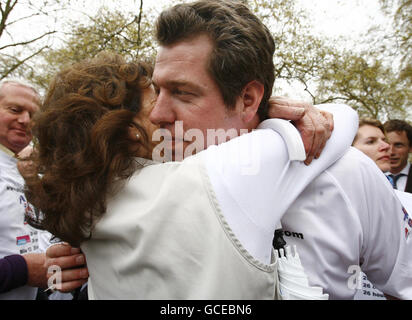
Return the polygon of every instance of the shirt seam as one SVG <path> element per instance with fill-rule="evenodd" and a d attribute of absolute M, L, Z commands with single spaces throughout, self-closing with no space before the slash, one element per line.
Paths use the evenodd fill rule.
<path fill-rule="evenodd" d="M 276 272 L 277 268 L 277 258 L 272 247 L 272 253 L 271 260 L 275 262 L 269 264 L 265 264 L 261 262 L 252 256 L 243 246 L 236 236 L 223 215 L 219 204 L 211 183 L 209 177 L 206 172 L 206 169 L 200 161 L 198 167 L 202 178 L 204 186 L 207 192 L 208 197 L 212 205 L 215 214 L 218 220 L 229 239 L 232 243 L 236 249 L 242 256 L 249 263 L 255 267 L 266 272 Z"/>

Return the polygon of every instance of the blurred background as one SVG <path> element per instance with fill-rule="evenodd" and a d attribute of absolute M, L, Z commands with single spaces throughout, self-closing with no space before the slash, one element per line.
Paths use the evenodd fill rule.
<path fill-rule="evenodd" d="M 366 116 L 384 121 L 395 118 L 412 120 L 412 90 L 412 0 L 238 0 L 244 2 L 259 16 L 270 29 L 277 43 L 274 59 L 276 67 L 275 95 L 283 95 L 317 104 L 330 102 L 347 104 L 356 109 L 361 117 Z M 102 50 L 112 50 L 133 59 L 137 58 L 152 61 L 156 54 L 156 45 L 152 35 L 154 21 L 163 8 L 183 1 L 172 0 L 0 0 L 1 19 L 0 24 L 0 80 L 7 77 L 23 78 L 33 83 L 41 92 L 45 91 L 53 74 L 63 66 L 94 55 Z"/>

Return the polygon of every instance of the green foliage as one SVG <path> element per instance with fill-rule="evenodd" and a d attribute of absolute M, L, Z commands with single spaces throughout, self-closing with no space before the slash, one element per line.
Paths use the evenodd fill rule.
<path fill-rule="evenodd" d="M 28 0 L 24 1 L 12 0 L 0 0 L 0 80 L 9 77 L 18 76 L 28 78 L 27 68 L 33 67 L 33 62 L 37 56 L 50 46 L 49 38 L 56 33 L 55 27 L 56 17 L 70 5 L 71 1 L 49 0 Z M 49 24 L 44 24 L 40 23 L 48 18 Z M 29 29 L 34 32 L 24 32 Z"/>
<path fill-rule="evenodd" d="M 353 107 L 360 115 L 384 120 L 390 117 L 407 117 L 406 109 L 411 103 L 412 94 L 405 80 L 412 70 L 410 66 L 400 71 L 395 68 L 385 50 L 357 51 L 349 51 L 322 37 L 313 35 L 305 12 L 296 7 L 295 1 L 291 0 L 272 1 L 266 0 L 249 1 L 250 7 L 256 12 L 270 29 L 277 43 L 277 49 L 274 57 L 277 78 L 285 80 L 291 84 L 299 82 L 306 93 L 309 94 L 314 104 L 333 102 L 345 103 Z M 376 42 L 388 37 L 384 32 L 375 33 Z M 412 0 L 398 0 L 405 2 L 412 2 Z"/>
<path fill-rule="evenodd" d="M 407 80 L 412 85 L 412 0 L 380 0 L 383 9 L 385 13 L 392 17 L 394 30 L 393 36 L 396 41 L 397 54 L 401 57 L 400 76 L 401 80 Z"/>
<path fill-rule="evenodd" d="M 372 28 L 369 35 L 373 40 L 368 51 L 344 49 L 337 43 L 313 34 L 312 27 L 305 11 L 298 7 L 295 0 L 242 0 L 259 16 L 272 32 L 276 42 L 276 51 L 274 57 L 277 79 L 282 81 L 275 82 L 275 93 L 281 93 L 285 82 L 291 85 L 299 84 L 305 94 L 309 95 L 314 104 L 329 102 L 345 102 L 358 111 L 360 115 L 384 120 L 395 117 L 406 117 L 407 108 L 411 105 L 412 60 L 411 39 L 412 0 L 380 0 L 383 10 L 393 17 L 394 33 L 389 33 L 380 27 Z M 117 10 L 101 7 L 97 14 L 88 15 L 81 9 L 83 19 L 68 20 L 69 14 L 57 17 L 59 12 L 66 12 L 71 3 L 82 0 L 70 0 L 65 1 L 51 0 L 33 1 L 28 0 L 24 3 L 31 11 L 19 22 L 23 23 L 37 15 L 46 15 L 55 17 L 55 21 L 61 19 L 60 28 L 49 28 L 24 41 L 5 43 L 9 47 L 3 49 L 0 41 L 0 79 L 6 75 L 19 75 L 37 84 L 42 88 L 46 88 L 52 76 L 63 66 L 94 55 L 103 50 L 118 52 L 131 59 L 153 60 L 156 54 L 155 45 L 152 35 L 153 22 L 158 14 L 150 11 L 142 12 L 142 0 L 134 1 L 136 8 L 129 12 L 118 5 Z M 16 0 L 1 0 L 0 40 L 8 33 L 12 35 L 10 22 L 11 12 L 17 8 Z M 6 4 L 12 9 L 7 15 Z M 182 1 L 170 1 L 169 5 Z M 19 39 L 18 34 L 10 39 Z M 296 92 L 296 96 L 302 96 L 301 92 Z M 14 43 L 16 50 L 10 50 Z M 89 1 L 84 1 L 84 6 L 88 5 Z M 27 44 L 23 42 L 33 40 Z"/>
<path fill-rule="evenodd" d="M 77 23 L 70 24 L 70 29 L 67 33 L 67 37 L 57 49 L 48 49 L 40 56 L 44 59 L 40 66 L 43 71 L 33 76 L 32 80 L 42 87 L 47 87 L 50 79 L 55 73 L 65 65 L 73 63 L 93 56 L 102 51 L 110 51 L 119 53 L 130 59 L 140 59 L 152 62 L 156 53 L 152 36 L 152 32 L 147 15 L 139 12 L 123 12 L 116 10 L 111 10 L 105 7 L 101 7 L 95 17 L 88 17 L 87 21 L 79 24 Z"/>
<path fill-rule="evenodd" d="M 319 82 L 318 94 L 321 98 L 323 102 L 343 101 L 354 107 L 358 112 L 361 117 L 383 118 L 394 117 L 406 118 L 406 113 L 402 107 L 411 99 L 410 93 L 405 88 L 402 82 L 397 80 L 397 76 L 391 68 L 384 65 L 381 60 L 376 59 L 368 62 L 362 54 L 356 55 L 349 53 L 343 53 L 335 59 L 323 73 Z"/>

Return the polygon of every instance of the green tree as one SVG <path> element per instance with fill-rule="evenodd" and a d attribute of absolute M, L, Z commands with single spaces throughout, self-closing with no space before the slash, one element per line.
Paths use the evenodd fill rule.
<path fill-rule="evenodd" d="M 110 51 L 119 53 L 131 59 L 135 59 L 152 60 L 155 54 L 155 50 L 149 18 L 144 14 L 142 9 L 143 1 L 140 1 L 140 8 L 134 12 L 122 12 L 118 10 L 113 10 L 103 6 L 100 8 L 95 16 L 87 16 L 87 20 L 81 23 L 74 21 L 70 24 L 69 30 L 66 32 L 66 36 L 58 47 L 54 49 L 50 48 L 42 52 L 43 61 L 38 64 L 36 69 L 32 69 L 30 75 L 31 80 L 40 86 L 46 88 L 51 77 L 63 66 L 95 55 L 101 51 Z"/>
<path fill-rule="evenodd" d="M 363 51 L 357 50 L 346 50 L 341 46 L 322 37 L 315 35 L 311 32 L 311 26 L 305 11 L 297 6 L 295 1 L 289 0 L 272 1 L 264 0 L 249 1 L 250 6 L 261 18 L 273 33 L 277 46 L 274 58 L 277 79 L 285 81 L 292 85 L 298 83 L 309 96 L 314 104 L 329 102 L 340 102 L 348 104 L 358 111 L 361 116 L 366 116 L 384 120 L 389 116 L 406 116 L 405 110 L 411 100 L 411 92 L 400 77 L 399 72 L 388 62 L 386 57 L 376 50 Z M 282 93 L 281 88 L 275 83 L 276 91 Z M 388 35 L 381 32 L 378 37 L 387 37 Z"/>
<path fill-rule="evenodd" d="M 57 0 L 38 0 L 34 1 L 28 0 L 24 1 L 14 0 L 0 0 L 0 80 L 12 76 L 21 76 L 25 77 L 24 67 L 33 63 L 35 58 L 50 46 L 50 40 L 52 35 L 56 33 L 56 21 L 59 13 L 65 10 L 70 3 L 70 0 L 63 1 Z M 46 24 L 41 23 L 45 18 L 50 22 Z M 28 30 L 36 30 L 33 32 L 25 32 Z"/>
<path fill-rule="evenodd" d="M 410 83 L 412 83 L 412 0 L 380 0 L 383 11 L 387 14 L 392 17 L 394 31 L 393 35 L 396 42 L 395 44 L 398 51 L 397 54 L 401 57 L 400 74 L 400 78 L 406 80 Z"/>
<path fill-rule="evenodd" d="M 335 58 L 333 62 L 321 73 L 317 93 L 322 103 L 340 101 L 348 104 L 358 111 L 360 116 L 370 117 L 383 120 L 392 117 L 406 117 L 404 106 L 412 99 L 410 92 L 404 85 L 402 81 L 398 81 L 397 75 L 392 68 L 387 66 L 379 59 L 365 59 L 365 54 L 356 54 L 345 52 Z"/>
<path fill-rule="evenodd" d="M 315 97 L 312 93 L 311 82 L 317 78 L 319 71 L 328 60 L 330 49 L 321 38 L 314 36 L 309 32 L 310 28 L 307 19 L 307 15 L 305 11 L 296 6 L 295 1 L 291 0 L 270 1 L 262 0 L 249 1 L 249 6 L 262 20 L 271 31 L 276 43 L 276 49 L 274 57 L 276 71 L 276 79 L 282 79 L 291 84 L 296 81 L 300 82 L 304 85 L 305 91 L 311 95 L 313 102 L 317 102 Z M 281 92 L 280 88 L 275 84 L 275 90 Z"/>
<path fill-rule="evenodd" d="M 312 27 L 305 11 L 299 7 L 295 0 L 242 0 L 259 16 L 272 32 L 277 46 L 274 58 L 276 70 L 275 94 L 282 94 L 285 82 L 294 87 L 298 84 L 310 99 L 315 104 L 326 102 L 343 102 L 349 104 L 361 114 L 384 120 L 391 115 L 403 116 L 407 107 L 411 101 L 411 92 L 406 83 L 407 68 L 397 69 L 398 64 L 391 61 L 401 61 L 409 64 L 411 59 L 405 58 L 411 51 L 403 51 L 404 58 L 398 58 L 401 51 L 389 50 L 384 46 L 375 44 L 391 42 L 391 36 L 386 31 L 376 28 L 376 33 L 371 33 L 376 40 L 370 50 L 364 51 L 344 49 L 336 43 L 312 33 Z M 128 11 L 121 7 L 116 10 L 101 7 L 97 14 L 83 15 L 85 19 L 68 21 L 59 34 L 60 38 L 54 37 L 54 45 L 45 46 L 36 56 L 35 63 L 22 62 L 18 70 L 41 87 L 46 88 L 52 75 L 64 65 L 92 56 L 103 50 L 115 51 L 133 59 L 153 59 L 156 53 L 155 42 L 152 37 L 153 22 L 158 13 L 142 11 L 143 0 L 135 1 L 136 9 Z M 387 3 L 410 4 L 412 0 L 379 0 Z M 411 15 L 406 16 L 401 12 L 402 27 Z M 181 1 L 169 1 L 169 6 Z M 403 37 L 403 44 L 411 39 Z M 298 92 L 292 97 L 303 96 Z"/>

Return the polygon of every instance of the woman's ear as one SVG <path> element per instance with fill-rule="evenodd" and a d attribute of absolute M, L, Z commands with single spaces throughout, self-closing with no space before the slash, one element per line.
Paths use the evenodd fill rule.
<path fill-rule="evenodd" d="M 257 112 L 262 99 L 264 94 L 264 85 L 260 82 L 256 80 L 250 82 L 246 85 L 242 91 L 240 98 L 240 102 L 242 106 L 241 112 L 242 120 L 246 123 L 250 122 L 258 117 Z"/>
<path fill-rule="evenodd" d="M 129 152 L 131 152 L 134 156 L 138 157 L 143 155 L 140 154 L 141 150 L 142 142 L 142 138 L 141 133 L 134 123 L 130 123 L 128 126 L 128 138 L 130 141 Z"/>
<path fill-rule="evenodd" d="M 135 124 L 134 123 L 130 123 L 128 127 L 128 136 L 131 141 L 135 142 L 139 142 L 139 141 L 141 138 L 141 134 L 139 130 Z"/>

